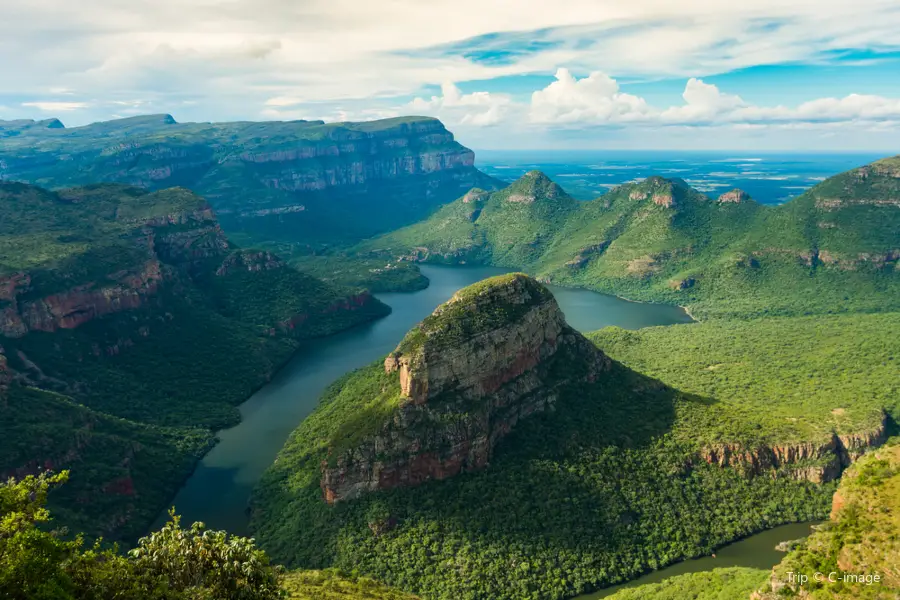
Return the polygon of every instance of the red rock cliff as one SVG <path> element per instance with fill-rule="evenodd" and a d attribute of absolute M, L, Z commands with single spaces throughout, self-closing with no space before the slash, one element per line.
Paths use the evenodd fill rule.
<path fill-rule="evenodd" d="M 577 380 L 592 380 L 611 365 L 608 358 L 566 324 L 555 300 L 543 286 L 519 273 L 483 282 L 460 292 L 411 332 L 385 362 L 386 373 L 398 373 L 399 406 L 375 435 L 323 464 L 321 484 L 325 501 L 332 503 L 376 490 L 417 484 L 483 468 L 488 464 L 499 441 L 514 428 L 518 421 L 540 411 L 552 410 L 562 387 Z"/>

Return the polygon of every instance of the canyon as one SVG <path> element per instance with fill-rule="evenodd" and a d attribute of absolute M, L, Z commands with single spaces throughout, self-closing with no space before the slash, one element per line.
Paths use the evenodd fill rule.
<path fill-rule="evenodd" d="M 326 124 L 320 121 L 241 123 L 178 123 L 168 114 L 114 120 L 70 129 L 58 122 L 0 122 L 6 137 L 0 139 L 0 177 L 55 187 L 107 182 L 131 184 L 152 190 L 176 186 L 186 186 L 208 199 L 227 230 L 240 231 L 260 241 L 279 239 L 295 242 L 323 244 L 359 239 L 422 219 L 435 208 L 476 186 L 495 188 L 499 183 L 474 168 L 474 153 L 458 143 L 440 121 L 421 116 L 360 123 Z"/>

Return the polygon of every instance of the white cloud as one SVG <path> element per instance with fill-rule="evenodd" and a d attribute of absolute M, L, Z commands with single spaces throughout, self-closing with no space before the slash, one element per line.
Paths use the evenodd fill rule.
<path fill-rule="evenodd" d="M 900 49 L 900 7 L 895 0 L 757 0 L 751 3 L 686 0 L 675 3 L 665 0 L 533 0 L 525 10 L 514 3 L 477 0 L 373 0 L 364 3 L 357 0 L 164 0 L 124 3 L 114 0 L 4 2 L 0 31 L 0 55 L 17 59 L 0 61 L 0 100 L 35 97 L 52 88 L 88 90 L 100 100 L 82 119 L 107 117 L 105 101 L 139 97 L 154 101 L 161 111 L 179 105 L 186 99 L 197 100 L 196 115 L 205 119 L 253 118 L 267 108 L 420 94 L 423 86 L 441 82 L 489 80 L 495 77 L 552 72 L 561 63 L 580 74 L 598 70 L 623 76 L 702 77 L 748 66 L 822 60 L 830 51 L 858 48 L 883 50 Z M 496 47 L 529 37 L 544 44 L 503 61 L 478 61 L 465 49 L 491 43 L 475 37 L 491 33 Z M 500 109 L 488 116 L 489 109 L 469 119 L 497 120 Z M 457 53 L 439 46 L 466 41 Z M 269 104 L 278 99 L 292 99 L 292 104 Z"/>
<path fill-rule="evenodd" d="M 483 91 L 463 94 L 459 88 L 451 82 L 445 82 L 441 87 L 442 96 L 433 96 L 428 100 L 418 97 L 411 101 L 408 106 L 410 110 L 416 113 L 435 116 L 446 119 L 450 122 L 480 127 L 494 125 L 500 122 L 506 115 L 507 109 L 512 103 L 510 96 L 503 94 L 493 94 Z"/>
<path fill-rule="evenodd" d="M 530 120 L 535 123 L 621 123 L 645 121 L 652 117 L 654 111 L 643 98 L 620 92 L 617 81 L 602 73 L 596 72 L 578 81 L 566 68 L 559 68 L 556 73 L 556 81 L 531 95 Z"/>
<path fill-rule="evenodd" d="M 68 112 L 87 108 L 89 105 L 83 102 L 46 101 L 32 101 L 30 102 L 23 102 L 21 106 L 28 107 L 32 107 L 45 112 Z"/>
<path fill-rule="evenodd" d="M 705 83 L 701 79 L 691 78 L 687 83 L 682 97 L 685 101 L 684 106 L 670 107 L 661 114 L 662 121 L 676 123 L 694 123 L 714 120 L 724 113 L 731 113 L 747 105 L 739 96 L 721 93 L 717 86 Z"/>

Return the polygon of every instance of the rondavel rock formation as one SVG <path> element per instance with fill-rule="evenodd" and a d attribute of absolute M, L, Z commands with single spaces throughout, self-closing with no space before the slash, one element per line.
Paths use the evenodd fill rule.
<path fill-rule="evenodd" d="M 538 412 L 552 410 L 563 387 L 581 381 L 593 381 L 610 367 L 610 360 L 588 340 L 565 323 L 564 317 L 551 293 L 539 283 L 520 273 L 490 279 L 460 291 L 408 334 L 384 364 L 385 373 L 399 375 L 395 380 L 400 401 L 376 433 L 322 464 L 321 486 L 325 501 L 332 503 L 377 490 L 416 485 L 432 479 L 443 479 L 487 466 L 499 441 L 515 427 L 518 421 Z"/>

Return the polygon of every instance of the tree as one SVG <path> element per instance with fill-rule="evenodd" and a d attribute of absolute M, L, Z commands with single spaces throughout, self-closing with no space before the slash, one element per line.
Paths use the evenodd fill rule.
<path fill-rule="evenodd" d="M 190 529 L 180 528 L 180 519 L 172 508 L 170 521 L 159 531 L 139 540 L 137 547 L 124 556 L 118 552 L 118 547 L 104 548 L 101 541 L 86 551 L 80 535 L 68 540 L 55 531 L 48 531 L 40 526 L 50 521 L 50 514 L 45 506 L 48 490 L 67 481 L 68 471 L 57 474 L 44 473 L 0 484 L 0 597 L 11 600 L 274 600 L 282 597 L 279 569 L 271 565 L 265 553 L 255 547 L 254 540 L 209 530 L 201 523 L 194 523 Z"/>

